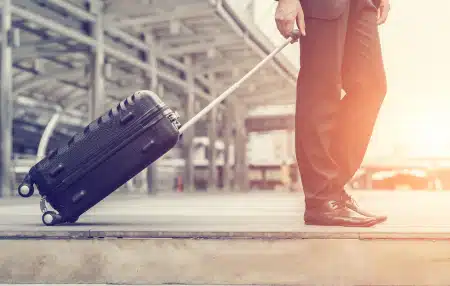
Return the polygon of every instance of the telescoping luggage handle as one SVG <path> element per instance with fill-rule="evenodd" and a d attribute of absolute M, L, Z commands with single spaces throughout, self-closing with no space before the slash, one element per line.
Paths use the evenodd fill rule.
<path fill-rule="evenodd" d="M 257 71 L 266 63 L 270 60 L 288 45 L 288 44 L 296 42 L 300 36 L 300 32 L 298 30 L 294 30 L 289 38 L 286 39 L 284 43 L 277 48 L 266 57 L 244 76 L 238 81 L 230 87 L 224 92 L 212 101 L 203 109 L 197 114 L 193 117 L 190 120 L 180 127 L 179 131 L 181 135 L 185 130 L 193 125 L 203 116 L 207 113 L 213 108 L 227 97 L 238 88 L 240 87 L 240 85 Z"/>

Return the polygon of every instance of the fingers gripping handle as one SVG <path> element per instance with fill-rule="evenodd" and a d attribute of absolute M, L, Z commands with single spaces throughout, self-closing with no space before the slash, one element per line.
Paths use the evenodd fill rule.
<path fill-rule="evenodd" d="M 296 29 L 294 29 L 291 34 L 291 36 L 287 39 L 291 39 L 290 43 L 294 43 L 297 42 L 301 35 L 301 34 L 300 30 Z"/>
<path fill-rule="evenodd" d="M 203 109 L 182 126 L 179 130 L 180 134 L 184 133 L 185 130 L 193 125 L 202 117 L 218 104 L 222 101 L 238 88 L 240 87 L 240 85 L 256 72 L 266 63 L 272 59 L 276 55 L 288 45 L 297 41 L 300 37 L 300 33 L 298 30 L 294 30 L 289 38 L 285 40 L 285 42 L 273 51 L 237 82 L 230 87 L 224 92 L 212 101 Z"/>

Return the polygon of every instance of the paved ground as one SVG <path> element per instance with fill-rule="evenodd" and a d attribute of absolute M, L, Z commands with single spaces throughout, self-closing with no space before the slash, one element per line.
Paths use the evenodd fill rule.
<path fill-rule="evenodd" d="M 98 236 L 140 237 L 145 236 L 174 236 L 189 237 L 193 236 L 250 237 L 272 236 L 277 237 L 336 237 L 377 238 L 385 236 L 393 237 L 450 238 L 450 191 L 440 192 L 401 191 L 393 192 L 356 191 L 352 193 L 362 206 L 379 213 L 385 213 L 390 217 L 386 223 L 367 229 L 354 228 L 305 226 L 303 222 L 303 198 L 300 194 L 263 192 L 249 193 L 241 193 L 186 194 L 180 193 L 160 194 L 155 196 L 117 195 L 109 198 L 80 218 L 76 224 L 47 227 L 42 224 L 38 198 L 17 198 L 0 200 L 0 214 L 2 218 L 0 225 L 0 237 L 17 236 L 79 236 L 83 237 Z"/>

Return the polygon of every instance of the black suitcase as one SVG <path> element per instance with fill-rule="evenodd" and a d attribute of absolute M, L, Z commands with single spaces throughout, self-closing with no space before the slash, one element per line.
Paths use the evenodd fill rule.
<path fill-rule="evenodd" d="M 67 222 L 72 223 L 77 221 L 78 217 L 94 206 L 167 152 L 174 147 L 185 130 L 193 125 L 203 116 L 228 96 L 252 75 L 290 43 L 294 43 L 299 38 L 300 34 L 298 30 L 294 30 L 291 36 L 237 82 L 216 98 L 197 114 L 182 126 L 178 120 L 179 116 L 164 104 L 157 95 L 150 91 L 139 91 L 123 101 L 119 105 L 88 125 L 83 132 L 74 136 L 65 146 L 52 151 L 43 159 L 32 167 L 19 188 L 19 194 L 23 197 L 28 197 L 34 194 L 34 184 L 38 189 L 41 197 L 42 222 L 47 225 L 53 225 Z M 47 210 L 47 202 L 56 212 Z"/>
<path fill-rule="evenodd" d="M 42 198 L 41 202 L 42 220 L 45 225 L 53 225 L 66 222 L 73 223 L 83 214 L 128 181 L 169 150 L 174 147 L 180 138 L 178 115 L 165 105 L 155 93 L 146 90 L 138 91 L 92 122 L 80 133 L 72 137 L 67 144 L 49 152 L 46 157 L 33 166 L 19 187 L 19 194 L 25 198 L 33 195 L 35 185 Z M 46 209 L 48 203 L 55 211 Z"/>

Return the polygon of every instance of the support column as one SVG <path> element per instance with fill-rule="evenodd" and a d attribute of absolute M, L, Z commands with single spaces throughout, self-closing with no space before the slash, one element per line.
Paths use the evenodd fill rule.
<path fill-rule="evenodd" d="M 291 160 L 292 158 L 295 162 L 295 158 L 294 139 L 294 134 L 292 130 L 288 129 L 289 130 L 286 130 L 287 143 L 286 150 L 287 154 L 286 154 L 288 159 Z"/>
<path fill-rule="evenodd" d="M 150 47 L 150 52 L 144 52 L 142 60 L 147 63 L 151 67 L 151 71 L 143 71 L 145 80 L 143 89 L 149 89 L 155 93 L 162 98 L 164 94 L 160 94 L 157 89 L 162 87 L 162 84 L 159 83 L 157 73 L 157 59 L 155 54 L 154 43 L 154 39 L 152 34 L 147 34 L 141 33 L 141 39 L 146 45 Z M 144 169 L 141 175 L 144 182 L 144 187 L 147 191 L 148 194 L 156 193 L 157 187 L 154 183 L 158 181 L 157 180 L 156 164 L 155 162 Z"/>
<path fill-rule="evenodd" d="M 188 192 L 192 192 L 195 188 L 195 184 L 194 180 L 195 176 L 195 168 L 193 162 L 193 141 L 195 134 L 195 125 L 185 131 L 182 138 L 183 142 L 183 150 L 185 162 L 184 190 Z M 186 102 L 186 118 L 189 119 L 193 117 L 195 112 L 195 98 L 193 64 L 193 60 L 191 56 L 186 56 L 184 62 L 187 67 L 186 74 L 186 79 L 188 87 L 187 91 Z"/>
<path fill-rule="evenodd" d="M 94 120 L 104 112 L 106 108 L 106 99 L 104 89 L 104 73 L 103 75 L 105 57 L 104 46 L 103 1 L 90 1 L 86 4 L 89 12 L 93 12 L 96 16 L 96 22 L 91 24 L 90 29 L 90 34 L 96 39 L 96 47 L 91 49 L 91 55 L 90 78 L 91 82 L 89 90 L 89 103 L 88 107 L 89 113 L 89 121 Z"/>
<path fill-rule="evenodd" d="M 157 92 L 158 84 L 159 83 L 158 78 L 158 64 L 156 54 L 156 49 L 155 40 L 153 34 L 149 34 L 151 35 L 146 35 L 146 42 L 150 47 L 150 53 L 148 58 L 148 62 L 151 67 L 151 89 L 153 92 Z M 157 94 L 162 98 L 163 94 Z"/>
<path fill-rule="evenodd" d="M 150 52 L 147 53 L 145 59 L 151 68 L 151 72 L 145 71 L 146 84 L 145 82 L 146 88 L 150 88 L 150 90 L 154 92 L 162 99 L 164 95 L 162 91 L 164 91 L 164 86 L 159 82 L 158 77 L 158 62 L 156 56 L 155 40 L 153 34 L 144 34 L 143 37 L 144 42 L 150 47 Z M 157 163 L 152 163 L 146 170 L 147 184 L 148 194 L 155 193 L 158 187 L 153 183 L 157 182 Z"/>
<path fill-rule="evenodd" d="M 248 140 L 245 127 L 245 110 L 240 106 L 236 105 L 235 108 L 236 136 L 235 137 L 235 169 L 236 187 L 238 191 L 247 191 L 249 188 L 248 172 L 247 159 L 247 140 Z"/>
<path fill-rule="evenodd" d="M 2 41 L 1 44 L 1 89 L 0 100 L 1 104 L 0 121 L 0 150 L 1 154 L 0 161 L 0 197 L 11 194 L 12 190 L 12 136 L 13 114 L 12 72 L 12 49 L 9 36 L 11 29 L 11 0 L 3 0 L 1 15 L 2 15 L 1 34 Z"/>
<path fill-rule="evenodd" d="M 208 189 L 210 190 L 215 190 L 217 187 L 217 167 L 216 163 L 217 159 L 217 153 L 215 147 L 217 136 L 217 108 L 215 107 L 210 111 L 209 116 L 208 124 L 209 150 L 208 158 L 209 160 L 209 166 Z M 215 76 L 214 72 L 209 72 L 209 79 L 211 84 L 210 89 L 210 93 L 214 99 L 217 95 Z"/>
<path fill-rule="evenodd" d="M 243 169 L 242 173 L 243 177 L 242 182 L 242 189 L 245 191 L 249 191 L 250 186 L 249 183 L 249 171 L 248 160 L 247 156 L 248 156 L 247 150 L 248 144 L 248 134 L 245 128 L 243 130 L 242 151 L 243 149 L 242 156 L 242 163 Z"/>
<path fill-rule="evenodd" d="M 158 84 L 157 89 L 157 94 L 162 98 L 163 98 L 165 93 L 165 89 L 163 84 Z"/>
<path fill-rule="evenodd" d="M 373 183 L 372 176 L 374 172 L 372 170 L 368 169 L 366 169 L 365 179 L 364 186 L 365 189 L 372 189 L 373 185 Z"/>
<path fill-rule="evenodd" d="M 235 137 L 235 166 L 234 170 L 235 174 L 234 191 L 242 191 L 243 181 L 243 173 L 242 175 L 243 169 L 242 159 L 243 153 L 242 146 L 243 141 L 241 132 L 237 127 L 235 131 L 236 132 Z"/>
<path fill-rule="evenodd" d="M 231 167 L 229 163 L 231 158 L 230 153 L 230 146 L 232 142 L 233 118 L 233 108 L 231 98 L 225 102 L 226 108 L 224 115 L 224 132 L 223 136 L 224 146 L 224 156 L 223 179 L 223 190 L 231 190 Z"/>

